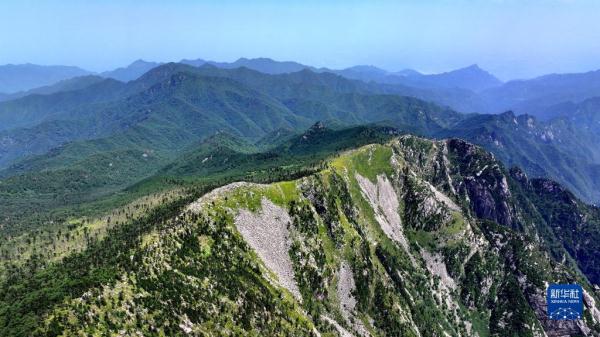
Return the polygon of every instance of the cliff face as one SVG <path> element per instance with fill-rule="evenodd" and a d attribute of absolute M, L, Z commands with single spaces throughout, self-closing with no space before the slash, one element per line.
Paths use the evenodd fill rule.
<path fill-rule="evenodd" d="M 270 336 L 535 336 L 600 335 L 600 313 L 592 282 L 597 282 L 597 253 L 585 249 L 586 240 L 572 230 L 584 228 L 593 237 L 598 231 L 598 210 L 582 204 L 548 181 L 531 181 L 516 168 L 509 173 L 489 153 L 461 140 L 434 141 L 407 136 L 382 145 L 369 145 L 334 157 L 324 171 L 298 180 L 267 185 L 237 183 L 217 189 L 188 206 L 185 212 L 144 236 L 131 256 L 137 267 L 122 274 L 114 285 L 91 289 L 81 297 L 67 301 L 48 316 L 45 331 L 118 332 L 124 335 L 245 335 Z M 548 283 L 580 283 L 586 291 L 586 319 L 575 322 L 546 321 L 545 290 Z M 560 215 L 574 209 L 580 210 L 580 216 L 569 218 L 569 230 L 565 229 Z M 563 207 L 559 210 L 546 208 L 550 203 Z M 566 242 L 560 239 L 567 231 L 570 236 Z"/>

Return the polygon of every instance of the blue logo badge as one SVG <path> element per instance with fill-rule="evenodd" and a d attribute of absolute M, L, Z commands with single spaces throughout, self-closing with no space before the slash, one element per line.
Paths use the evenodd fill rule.
<path fill-rule="evenodd" d="M 575 320 L 582 319 L 583 315 L 583 290 L 581 286 L 574 284 L 551 284 L 547 290 L 547 314 L 550 319 L 555 320 Z"/>

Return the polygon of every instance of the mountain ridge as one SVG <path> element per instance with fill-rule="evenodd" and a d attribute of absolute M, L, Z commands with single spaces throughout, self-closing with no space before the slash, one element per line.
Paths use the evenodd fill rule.
<path fill-rule="evenodd" d="M 31 95 L 47 95 L 67 91 L 75 91 L 97 83 L 103 80 L 103 78 L 95 75 L 85 75 L 76 77 L 68 78 L 46 86 L 38 87 L 25 91 L 18 92 L 11 94 L 0 94 L 0 102 L 12 100 Z"/>
<path fill-rule="evenodd" d="M 152 69 L 162 64 L 163 63 L 152 62 L 148 62 L 141 59 L 138 59 L 127 66 L 115 69 L 110 71 L 106 71 L 99 74 L 101 77 L 112 78 L 124 82 L 135 80 L 142 75 Z"/>
<path fill-rule="evenodd" d="M 17 93 L 16 92 L 29 90 L 34 88 L 53 84 L 56 82 L 78 76 L 90 75 L 90 72 L 74 66 L 45 66 L 26 63 L 28 64 L 14 64 L 0 65 L 0 92 L 7 94 Z"/>
<path fill-rule="evenodd" d="M 567 213 L 573 205 L 560 202 L 564 195 L 558 184 L 530 181 L 515 169 L 508 173 L 494 157 L 482 149 L 458 139 L 435 141 L 407 135 L 381 144 L 371 144 L 337 154 L 316 172 L 268 184 L 235 183 L 215 189 L 207 188 L 171 204 L 165 204 L 146 217 L 116 227 L 104 238 L 82 252 L 54 265 L 25 272 L 16 269 L 8 283 L 0 282 L 2 332 L 13 335 L 88 332 L 104 334 L 114 331 L 152 335 L 166 334 L 217 333 L 227 326 L 232 331 L 270 335 L 283 332 L 299 336 L 376 335 L 431 336 L 447 334 L 468 336 L 483 335 L 555 336 L 599 333 L 598 294 L 572 263 L 597 264 L 598 259 L 566 259 L 568 249 L 551 246 L 553 238 L 563 232 L 548 208 L 539 220 L 531 210 L 542 210 L 543 200 L 559 202 Z M 578 323 L 545 320 L 545 282 L 578 282 L 585 290 L 586 316 Z M 596 215 L 588 214 L 588 218 L 574 218 L 574 226 L 600 220 Z M 27 310 L 47 294 L 54 294 L 34 311 Z M 19 288 L 30 272 L 34 273 L 36 282 Z M 215 298 L 228 299 L 214 308 Z M 521 190 L 530 185 L 533 191 Z"/>
<path fill-rule="evenodd" d="M 524 80 L 513 80 L 503 83 L 476 64 L 461 68 L 436 74 L 422 74 L 412 70 L 396 72 L 384 70 L 371 66 L 359 65 L 342 69 L 319 68 L 292 61 L 277 61 L 264 57 L 259 58 L 240 58 L 233 62 L 219 62 L 200 59 L 193 60 L 183 59 L 179 62 L 195 66 L 211 65 L 225 69 L 234 69 L 240 67 L 246 67 L 269 74 L 282 74 L 300 71 L 306 69 L 316 72 L 331 72 L 351 79 L 405 87 L 404 92 L 448 106 L 462 112 L 500 113 L 507 110 L 531 114 L 539 117 L 550 118 L 545 111 L 552 106 L 567 101 L 579 102 L 592 97 L 600 95 L 598 87 L 598 70 L 582 73 L 560 74 L 550 74 Z M 136 79 L 144 73 L 164 63 L 138 60 L 128 66 L 100 73 L 100 76 L 119 79 L 126 82 Z M 51 85 L 59 80 L 74 77 L 68 76 L 57 80 L 45 80 L 22 90 L 27 90 L 46 85 Z M 10 99 L 12 91 L 0 89 L 2 100 Z M 419 89 L 433 91 L 429 93 L 418 93 Z M 85 70 L 83 75 L 92 73 Z M 45 67 L 34 65 L 22 65 L 26 66 Z"/>
<path fill-rule="evenodd" d="M 180 116 L 197 112 L 195 121 L 199 123 L 198 115 L 205 119 L 204 125 L 195 136 L 186 131 L 181 132 L 185 141 L 207 136 L 218 130 L 228 130 L 236 134 L 243 130 L 253 141 L 281 127 L 303 129 L 317 121 L 336 120 L 348 125 L 367 123 L 385 122 L 401 131 L 432 137 L 461 137 L 484 146 L 498 155 L 506 164 L 522 166 L 530 175 L 554 177 L 591 202 L 597 202 L 599 197 L 594 191 L 599 182 L 593 178 L 599 167 L 597 163 L 600 156 L 595 145 L 600 141 L 594 135 L 595 128 L 584 127 L 567 119 L 538 122 L 535 118 L 497 115 L 465 115 L 418 99 L 398 96 L 406 93 L 403 87 L 383 85 L 348 79 L 332 73 L 318 73 L 305 69 L 300 72 L 270 75 L 246 68 L 224 69 L 205 64 L 198 68 L 173 62 L 153 68 L 137 79 L 127 83 L 104 81 L 79 91 L 58 93 L 47 96 L 31 96 L 12 101 L 0 103 L 0 118 L 21 128 L 2 132 L 0 147 L 0 162 L 6 165 L 26 154 L 36 155 L 70 141 L 88 140 L 107 136 L 130 127 L 151 116 L 154 124 L 145 124 L 156 130 L 164 120 L 156 114 L 137 111 L 150 104 L 157 104 Z M 280 111 L 280 120 L 275 124 L 268 118 L 259 118 L 257 123 L 247 118 L 223 119 L 224 111 L 232 111 L 240 107 L 235 94 L 225 93 L 211 102 L 208 96 L 199 101 L 200 92 L 187 91 L 182 99 L 167 90 L 168 84 L 176 73 L 185 73 L 206 78 L 228 78 L 256 97 L 250 105 L 259 104 Z M 168 123 L 169 127 L 161 129 L 174 140 L 176 129 L 195 124 L 178 119 Z M 164 83 L 164 93 L 139 95 L 149 90 L 158 83 Z M 22 109 L 22 122 L 14 119 L 14 113 Z M 70 127 L 76 121 L 82 124 L 79 130 Z M 60 123 L 64 123 L 64 130 L 60 132 Z M 24 153 L 21 144 L 28 144 Z M 55 98 L 65 101 L 58 105 Z M 204 84 L 198 88 L 210 88 Z M 226 83 L 216 79 L 215 83 Z M 94 105 L 86 104 L 96 100 Z M 96 90 L 105 85 L 106 89 Z"/>

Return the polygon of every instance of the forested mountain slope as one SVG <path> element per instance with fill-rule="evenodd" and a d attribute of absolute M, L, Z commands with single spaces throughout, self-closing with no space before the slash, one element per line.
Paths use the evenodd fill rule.
<path fill-rule="evenodd" d="M 597 178 L 600 171 L 600 139 L 596 135 L 595 110 L 588 107 L 585 114 L 540 122 L 532 116 L 507 113 L 499 115 L 461 114 L 448 108 L 415 98 L 399 95 L 420 96 L 399 86 L 353 81 L 331 73 L 318 73 L 305 69 L 299 72 L 270 75 L 245 68 L 223 69 L 208 65 L 197 67 L 182 64 L 170 63 L 155 67 L 136 80 L 124 83 L 108 79 L 78 90 L 45 95 L 32 95 L 17 100 L 0 103 L 0 120 L 6 120 L 5 130 L 0 132 L 0 157 L 1 177 L 52 170 L 88 159 L 92 156 L 109 156 L 114 151 L 135 151 L 130 153 L 151 153 L 159 159 L 161 165 L 173 159 L 192 144 L 223 131 L 252 143 L 278 130 L 301 132 L 317 121 L 328 121 L 348 126 L 369 123 L 383 123 L 401 132 L 436 138 L 459 137 L 483 146 L 496 155 L 508 166 L 519 165 L 531 176 L 556 179 L 589 203 L 598 203 L 600 182 Z M 147 171 L 131 176 L 138 178 L 152 174 L 159 165 L 149 165 Z"/>
<path fill-rule="evenodd" d="M 115 227 L 103 240 L 92 240 L 86 250 L 42 268 L 36 259 L 16 268 L 0 285 L 0 330 L 6 336 L 93 334 L 191 335 L 404 336 L 571 336 L 600 334 L 600 312 L 593 284 L 599 283 L 597 249 L 588 245 L 599 240 L 598 209 L 583 205 L 555 182 L 527 178 L 518 168 L 507 172 L 493 156 L 478 147 L 457 139 L 434 141 L 407 135 L 384 143 L 364 146 L 330 158 L 320 170 L 271 184 L 234 183 L 206 193 L 208 186 Z M 560 322 L 545 320 L 545 287 L 552 282 L 581 284 L 585 290 L 585 317 L 582 321 Z M 562 219 L 569 214 L 581 214 L 570 218 L 571 227 L 565 227 Z"/>

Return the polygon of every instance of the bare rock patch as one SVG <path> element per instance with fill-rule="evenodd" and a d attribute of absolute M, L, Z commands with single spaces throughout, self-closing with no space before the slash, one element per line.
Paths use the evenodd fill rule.
<path fill-rule="evenodd" d="M 369 179 L 362 176 L 356 172 L 355 176 L 364 197 L 370 204 L 374 212 L 376 220 L 385 234 L 394 241 L 400 244 L 410 257 L 412 258 L 407 240 L 403 233 L 402 221 L 398 212 L 399 206 L 399 201 L 395 191 L 389 179 L 384 175 L 378 175 L 376 184 L 372 183 Z"/>
<path fill-rule="evenodd" d="M 355 316 L 356 308 L 356 300 L 353 294 L 356 288 L 354 278 L 351 267 L 346 262 L 342 262 L 338 273 L 339 277 L 337 288 L 337 295 L 340 301 L 342 315 L 347 322 L 362 336 L 369 336 L 368 331 L 359 318 Z"/>
<path fill-rule="evenodd" d="M 264 263 L 266 267 L 276 275 L 281 286 L 290 291 L 296 299 L 301 300 L 300 292 L 294 278 L 294 272 L 292 262 L 289 255 L 289 251 L 291 243 L 289 237 L 288 225 L 291 221 L 289 215 L 285 209 L 276 205 L 266 198 L 261 199 L 262 209 L 255 213 L 245 209 L 241 209 L 235 217 L 235 223 L 239 231 L 247 242 L 255 251 Z"/>

